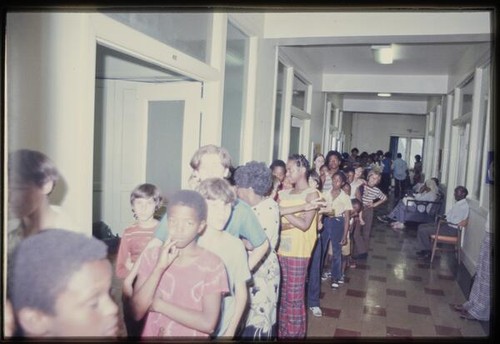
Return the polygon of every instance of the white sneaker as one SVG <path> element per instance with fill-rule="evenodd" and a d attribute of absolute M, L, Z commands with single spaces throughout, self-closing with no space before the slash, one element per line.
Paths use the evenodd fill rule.
<path fill-rule="evenodd" d="M 339 284 L 344 284 L 345 283 L 344 279 L 344 275 L 340 276 L 342 277 L 336 282 Z"/>
<path fill-rule="evenodd" d="M 340 287 L 339 286 L 338 282 L 332 282 L 331 287 L 332 288 L 336 289 L 336 288 Z"/>
<path fill-rule="evenodd" d="M 309 307 L 309 308 L 312 312 L 315 317 L 322 317 L 322 311 L 320 307 L 315 306 L 313 307 Z"/>
<path fill-rule="evenodd" d="M 328 280 L 331 276 L 331 272 L 324 272 L 321 277 L 322 282 L 323 281 Z"/>

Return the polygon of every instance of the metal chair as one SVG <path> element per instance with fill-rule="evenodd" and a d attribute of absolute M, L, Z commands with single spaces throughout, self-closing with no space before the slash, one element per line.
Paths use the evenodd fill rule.
<path fill-rule="evenodd" d="M 458 231 L 456 236 L 448 236 L 440 234 L 440 229 L 443 224 L 452 224 L 452 223 L 442 220 L 439 221 L 435 234 L 430 235 L 432 242 L 432 250 L 430 262 L 430 266 L 432 266 L 436 251 L 456 251 L 458 263 L 460 266 L 461 260 L 462 232 L 466 227 L 468 223 L 468 218 L 465 219 L 457 224 L 456 223 Z M 453 245 L 453 249 L 438 247 L 438 243 Z"/>

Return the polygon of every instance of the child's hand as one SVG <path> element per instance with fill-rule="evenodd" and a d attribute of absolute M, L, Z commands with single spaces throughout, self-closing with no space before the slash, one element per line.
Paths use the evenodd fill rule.
<path fill-rule="evenodd" d="M 177 258 L 179 254 L 179 250 L 175 247 L 176 242 L 169 239 L 167 239 L 161 248 L 160 251 L 159 260 L 158 258 L 157 266 L 163 269 L 164 269 L 168 268 L 173 261 Z"/>
<path fill-rule="evenodd" d="M 318 209 L 326 206 L 326 201 L 321 197 L 319 197 L 305 204 L 305 208 L 304 210 L 306 211 Z"/>

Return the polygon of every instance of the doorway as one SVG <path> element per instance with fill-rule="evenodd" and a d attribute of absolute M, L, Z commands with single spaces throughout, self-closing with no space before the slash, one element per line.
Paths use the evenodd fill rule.
<path fill-rule="evenodd" d="M 104 221 L 114 233 L 120 234 L 134 221 L 130 205 L 130 193 L 137 185 L 148 182 L 157 185 L 166 199 L 174 192 L 182 188 L 186 188 L 190 172 L 189 161 L 193 153 L 200 146 L 201 114 L 201 95 L 202 83 L 105 47 L 98 47 L 96 65 L 96 95 L 94 135 L 94 163 L 93 222 Z"/>

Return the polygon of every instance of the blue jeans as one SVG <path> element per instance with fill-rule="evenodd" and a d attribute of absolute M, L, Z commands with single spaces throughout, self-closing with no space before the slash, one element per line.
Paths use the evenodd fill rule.
<path fill-rule="evenodd" d="M 307 292 L 307 301 L 308 307 L 320 306 L 319 298 L 320 294 L 321 274 L 325 255 L 328 250 L 328 243 L 330 242 L 332 233 L 336 235 L 334 241 L 337 241 L 338 248 L 334 245 L 332 268 L 332 280 L 338 280 L 341 276 L 341 248 L 340 241 L 342 240 L 344 224 L 344 217 L 330 218 L 325 217 L 323 230 L 320 234 L 320 238 L 316 242 L 311 258 L 309 268 L 309 274 Z M 336 234 L 340 233 L 340 237 Z"/>

